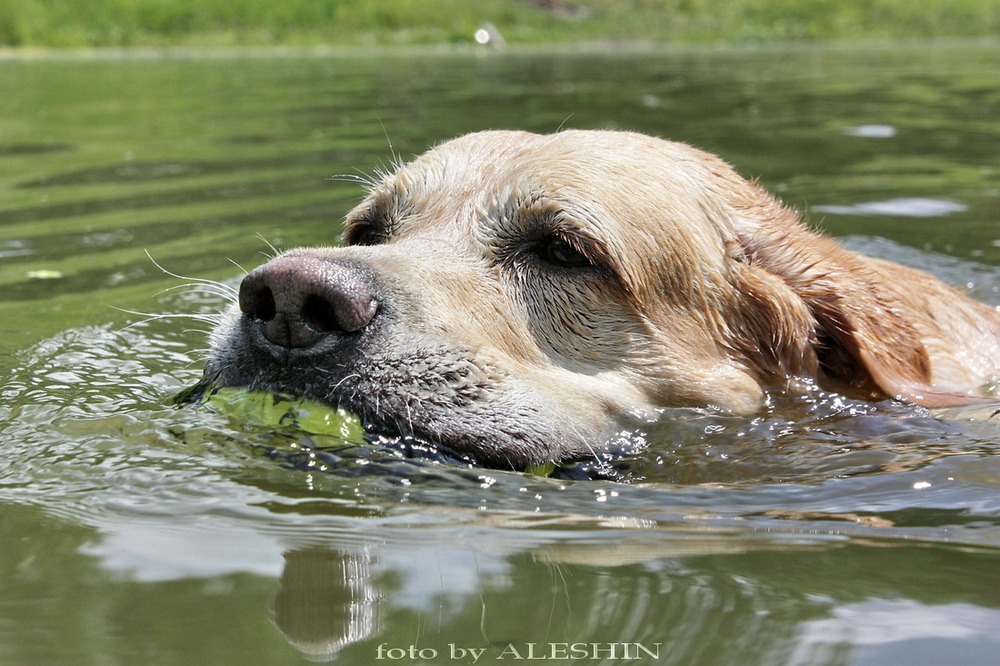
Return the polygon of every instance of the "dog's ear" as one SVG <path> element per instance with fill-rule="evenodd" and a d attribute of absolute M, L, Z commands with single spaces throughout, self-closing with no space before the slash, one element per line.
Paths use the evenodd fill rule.
<path fill-rule="evenodd" d="M 800 369 L 798 373 L 814 376 L 827 386 L 869 399 L 890 397 L 929 407 L 955 406 L 978 402 L 983 399 L 933 388 L 930 356 L 908 311 L 884 284 L 867 259 L 843 249 L 838 243 L 808 230 L 794 213 L 769 200 L 767 220 L 762 224 L 760 218 L 736 225 L 743 266 L 736 283 L 759 324 L 747 326 L 752 335 L 769 335 L 756 346 L 775 345 L 776 354 L 792 355 L 766 362 L 777 371 Z M 798 300 L 798 307 L 788 299 Z"/>

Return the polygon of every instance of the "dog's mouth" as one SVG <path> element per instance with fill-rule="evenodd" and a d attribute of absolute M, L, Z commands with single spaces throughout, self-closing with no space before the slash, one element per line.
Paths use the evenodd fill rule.
<path fill-rule="evenodd" d="M 294 434 L 295 450 L 284 450 L 272 444 L 261 444 L 269 457 L 280 459 L 293 468 L 308 467 L 311 472 L 317 456 L 326 460 L 326 469 L 346 472 L 352 467 L 342 461 L 365 459 L 366 465 L 372 461 L 403 460 L 462 468 L 491 468 L 521 471 L 529 474 L 568 480 L 625 480 L 629 473 L 619 465 L 623 456 L 606 451 L 603 456 L 590 455 L 580 458 L 554 459 L 518 458 L 508 454 L 476 455 L 482 451 L 493 452 L 486 433 L 454 433 L 448 438 L 432 436 L 413 429 L 397 427 L 399 421 L 386 421 L 349 407 L 342 401 L 335 406 L 327 402 L 280 391 L 224 386 L 213 377 L 205 377 L 200 382 L 178 393 L 172 400 L 177 406 L 211 410 L 227 417 L 239 428 L 259 432 Z"/>
<path fill-rule="evenodd" d="M 346 407 L 329 405 L 315 400 L 285 393 L 220 386 L 211 379 L 204 379 L 198 383 L 181 391 L 173 397 L 174 404 L 181 407 L 204 408 L 227 416 L 244 429 L 284 432 L 307 437 L 308 446 L 314 451 L 326 453 L 373 446 L 392 452 L 399 457 L 467 467 L 478 466 L 475 458 L 412 432 L 403 432 L 380 421 L 365 417 Z M 527 470 L 538 474 L 542 466 Z M 281 455 L 273 450 L 272 455 Z"/>

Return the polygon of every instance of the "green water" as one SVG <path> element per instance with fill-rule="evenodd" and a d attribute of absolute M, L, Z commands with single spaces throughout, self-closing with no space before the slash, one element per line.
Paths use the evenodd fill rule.
<path fill-rule="evenodd" d="M 316 452 L 294 435 L 240 429 L 217 415 L 170 407 L 169 396 L 198 379 L 205 324 L 188 318 L 147 319 L 132 313 L 213 313 L 225 302 L 168 274 L 233 281 L 277 247 L 336 242 L 340 218 L 362 192 L 342 174 L 366 173 L 457 134 L 484 128 L 624 128 L 675 138 L 717 152 L 859 250 L 922 267 L 996 305 L 1000 300 L 1000 47 L 974 47 L 619 53 L 404 54 L 0 60 L 0 450 L 0 664 L 289 664 L 336 658 L 342 663 L 511 663 L 619 663 L 772 664 L 996 663 L 1000 642 L 1000 424 L 933 417 L 918 409 L 830 400 L 751 420 L 671 413 L 647 432 L 649 448 L 620 465 L 632 483 L 569 481 L 400 460 L 383 451 Z"/>

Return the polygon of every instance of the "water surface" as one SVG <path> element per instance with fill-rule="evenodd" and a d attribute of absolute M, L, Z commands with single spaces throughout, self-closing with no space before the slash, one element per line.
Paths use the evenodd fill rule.
<path fill-rule="evenodd" d="M 405 460 L 377 447 L 314 451 L 308 437 L 243 428 L 216 414 L 172 408 L 169 396 L 199 378 L 204 322 L 128 313 L 215 313 L 225 301 L 164 272 L 233 283 L 275 248 L 337 241 L 340 218 L 362 193 L 344 174 L 364 173 L 457 134 L 487 127 L 553 131 L 560 127 L 633 129 L 689 142 L 722 155 L 855 249 L 923 268 L 995 305 L 1000 305 L 1000 171 L 1000 78 L 997 48 L 889 47 L 872 50 L 482 53 L 0 60 L 0 357 L 5 379 L 0 391 L 0 528 L 0 663 L 290 664 L 336 659 L 342 663 L 506 663 L 539 656 L 610 664 L 629 656 L 664 664 L 758 664 L 993 663 L 1000 647 L 1000 424 L 891 404 L 869 405 L 818 393 L 746 419 L 675 409 L 645 430 L 646 449 L 615 463 L 621 480 L 571 481 Z"/>

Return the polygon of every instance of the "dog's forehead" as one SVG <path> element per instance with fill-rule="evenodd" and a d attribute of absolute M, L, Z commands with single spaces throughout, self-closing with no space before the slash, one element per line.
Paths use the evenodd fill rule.
<path fill-rule="evenodd" d="M 626 281 L 636 287 L 665 274 L 670 282 L 693 283 L 725 261 L 727 241 L 726 219 L 732 214 L 716 193 L 733 179 L 746 185 L 722 160 L 686 145 L 626 132 L 598 131 L 567 131 L 548 136 L 521 132 L 491 131 L 462 136 L 431 149 L 391 175 L 377 188 L 376 199 L 386 211 L 402 211 L 404 235 L 410 238 L 449 238 L 455 247 L 465 247 L 476 253 L 492 244 L 498 237 L 531 227 L 532 220 L 558 219 L 561 227 L 571 226 L 591 237 L 613 257 Z"/>
<path fill-rule="evenodd" d="M 693 212 L 704 208 L 702 201 L 718 184 L 716 175 L 729 167 L 713 156 L 686 145 L 628 132 L 571 130 L 549 135 L 510 131 L 488 131 L 466 135 L 439 145 L 402 167 L 383 182 L 375 193 L 384 199 L 401 197 L 444 205 L 447 200 L 486 209 L 492 205 L 509 205 L 509 199 L 536 192 L 554 199 L 586 205 L 593 209 L 604 205 L 622 213 L 632 210 L 648 218 L 653 207 L 688 208 Z"/>
<path fill-rule="evenodd" d="M 505 231 L 501 222 L 561 216 L 598 240 L 617 257 L 634 265 L 634 274 L 648 276 L 666 271 L 679 274 L 713 271 L 722 264 L 733 241 L 741 198 L 755 199 L 755 189 L 721 159 L 687 145 L 629 132 L 572 130 L 550 135 L 511 131 L 490 131 L 461 136 L 431 149 L 383 179 L 359 210 L 373 206 L 382 215 L 402 222 L 396 229 L 408 237 L 445 238 L 472 251 L 489 243 L 490 236 Z"/>

